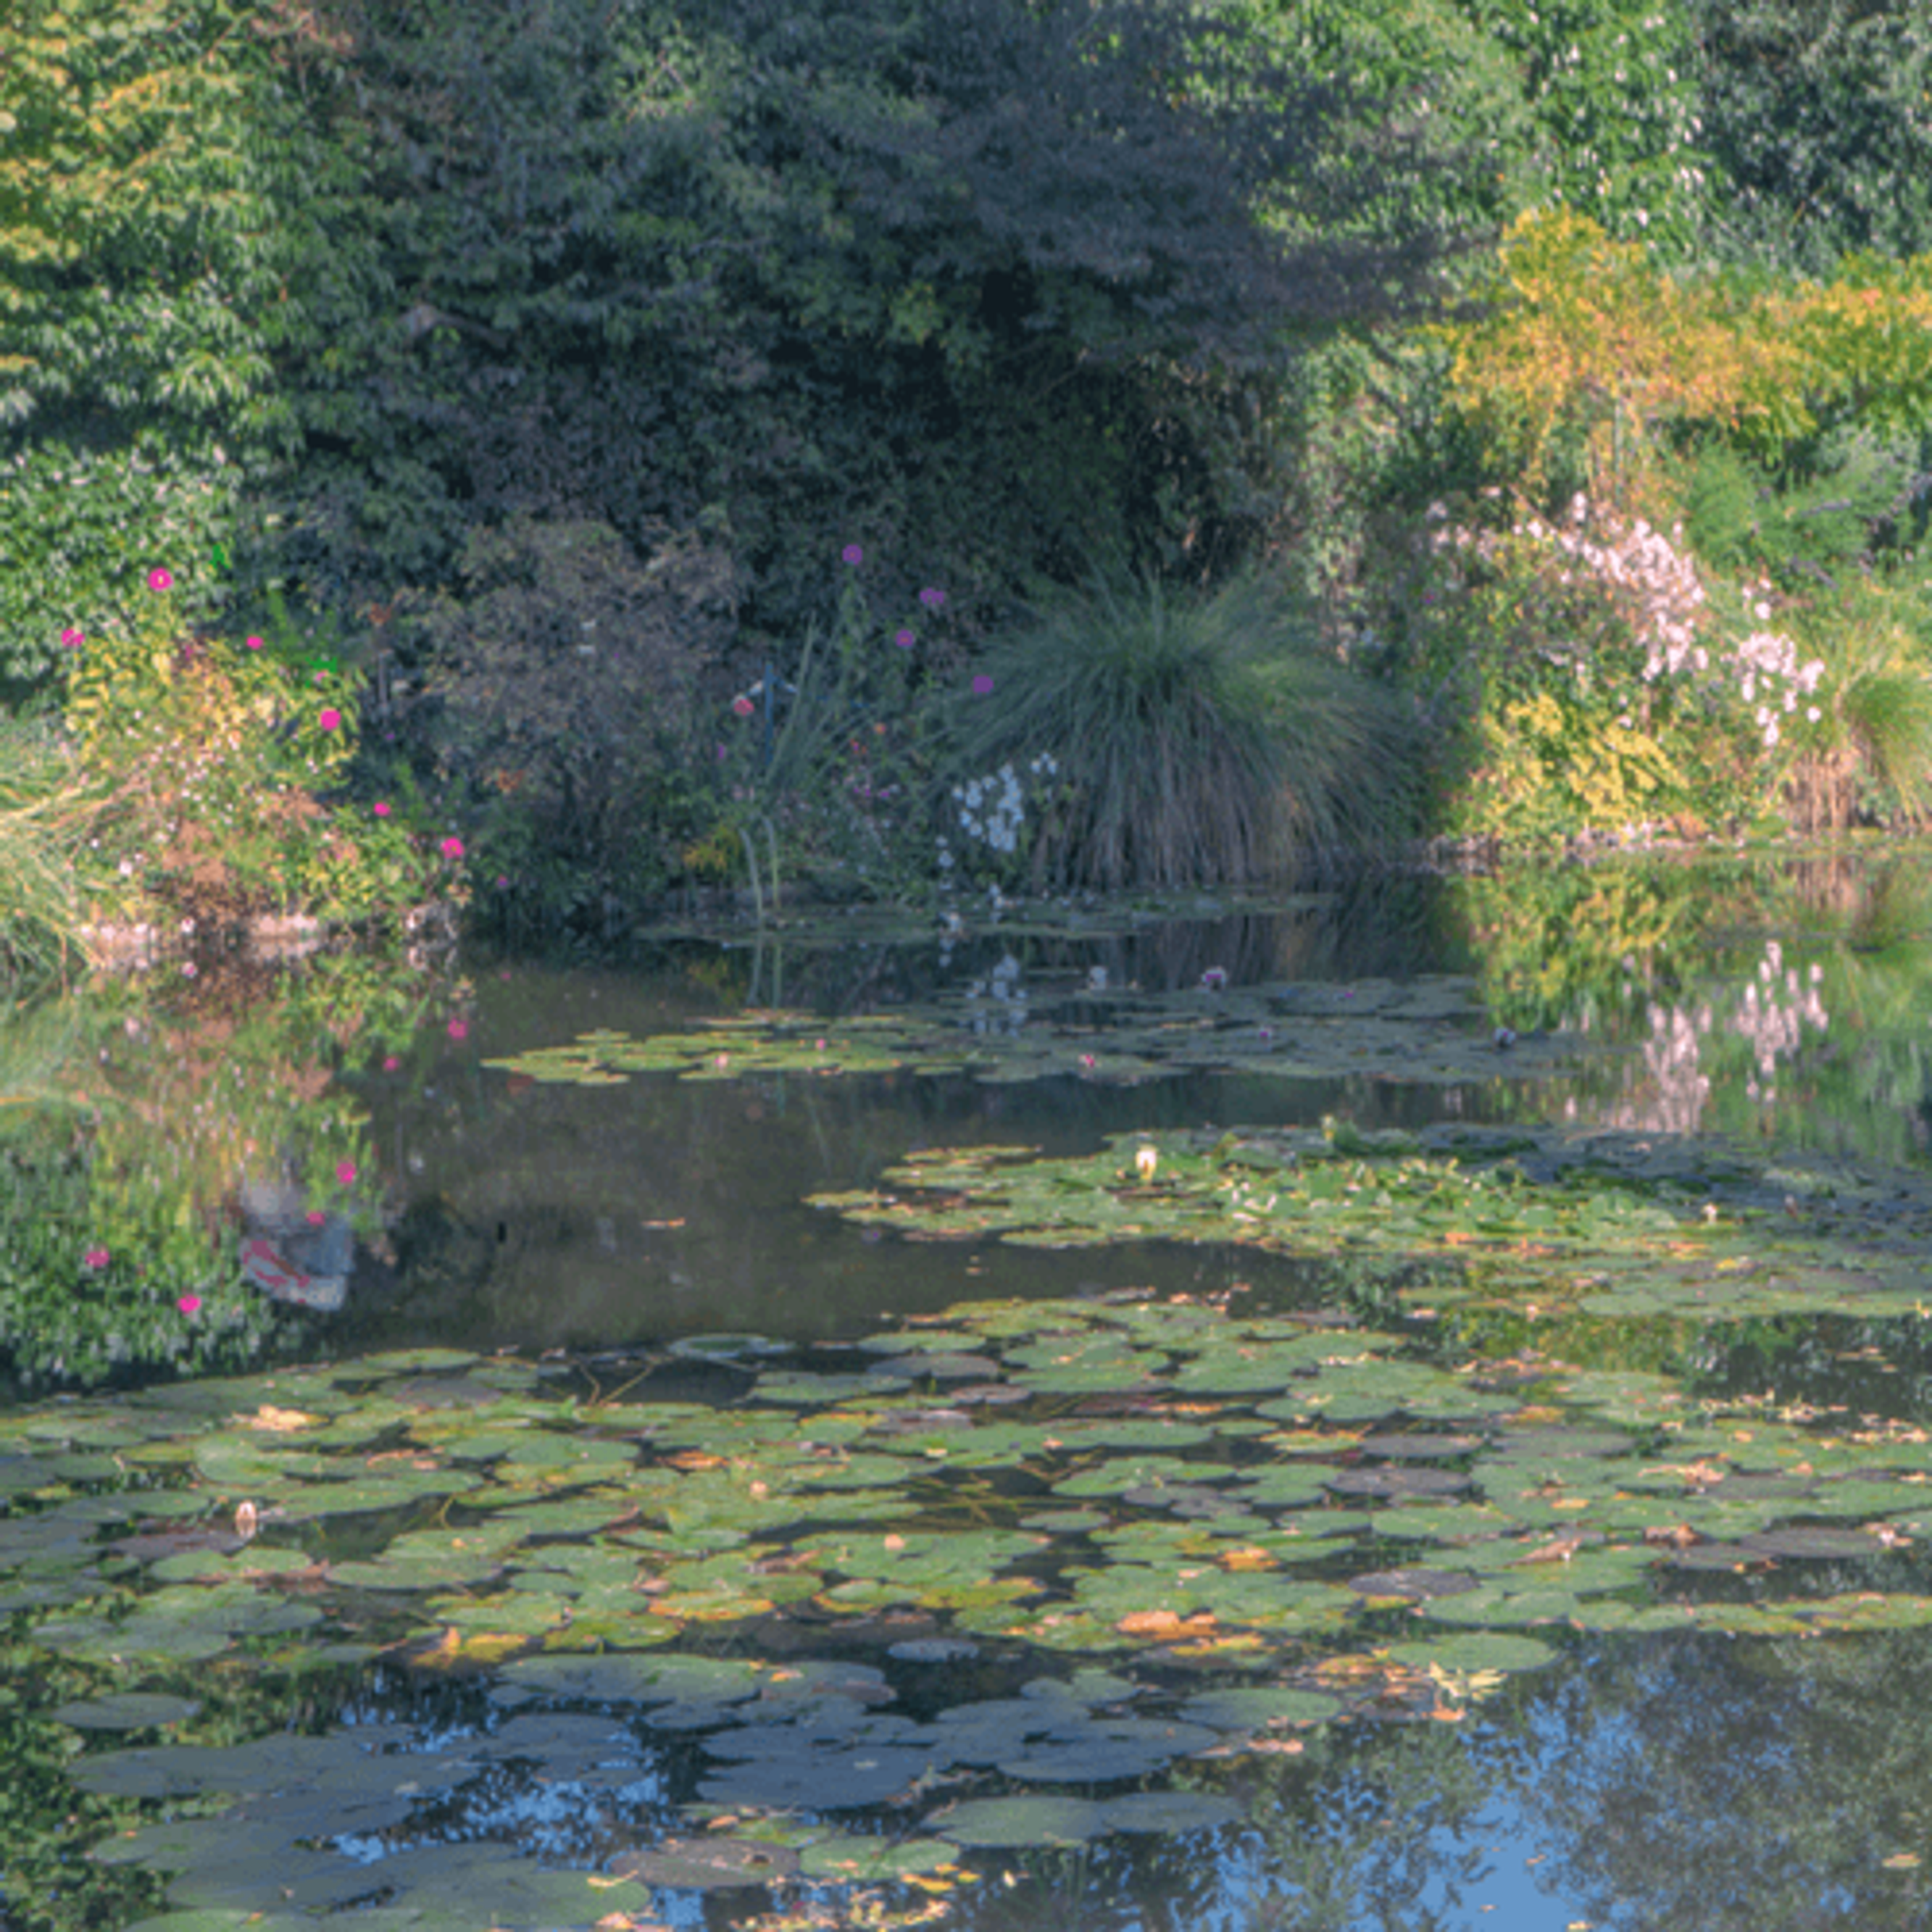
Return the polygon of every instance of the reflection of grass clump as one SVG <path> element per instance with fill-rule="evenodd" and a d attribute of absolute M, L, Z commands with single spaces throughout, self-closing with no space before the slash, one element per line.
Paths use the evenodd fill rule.
<path fill-rule="evenodd" d="M 1060 784 L 1034 844 L 1034 886 L 1165 887 L 1251 879 L 1281 871 L 1297 842 L 1324 847 L 1385 826 L 1372 800 L 1390 798 L 1394 733 L 1380 692 L 1329 656 L 1274 586 L 1257 576 L 1237 580 L 1208 600 L 1174 604 L 1151 578 L 1135 591 L 1100 570 L 1084 598 L 1052 598 L 1042 619 L 994 648 L 955 718 L 954 760 L 962 775 L 981 773 L 1051 752 Z"/>

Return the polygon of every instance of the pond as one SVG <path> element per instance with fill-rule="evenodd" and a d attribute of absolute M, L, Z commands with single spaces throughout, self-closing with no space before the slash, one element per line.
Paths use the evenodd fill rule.
<path fill-rule="evenodd" d="M 597 961 L 422 953 L 406 963 L 182 956 L 16 1013 L 0 1039 L 0 1310 L 14 1378 L 0 1420 L 0 1923 L 178 1932 L 873 1927 L 1129 1928 L 1921 1927 L 1932 1913 L 1932 1576 L 1927 1316 L 1932 1310 L 1932 896 L 1924 853 L 1896 846 L 1800 860 L 1624 860 L 1489 878 L 1372 878 L 1272 903 L 1024 908 L 904 928 L 831 914 L 761 936 L 656 933 Z"/>

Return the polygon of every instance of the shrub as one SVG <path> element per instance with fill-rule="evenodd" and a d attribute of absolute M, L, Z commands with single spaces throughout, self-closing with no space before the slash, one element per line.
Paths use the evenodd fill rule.
<path fill-rule="evenodd" d="M 662 540 L 654 557 L 644 560 L 604 523 L 520 518 L 470 537 L 460 568 L 462 596 L 406 595 L 393 613 L 404 673 L 420 682 L 402 703 L 400 728 L 406 749 L 434 773 L 446 805 L 469 822 L 478 869 L 512 878 L 552 916 L 562 916 L 587 885 L 598 892 L 661 884 L 693 831 L 684 774 L 693 760 L 700 684 L 722 648 L 736 596 L 737 572 L 728 553 L 692 533 Z"/>
<path fill-rule="evenodd" d="M 1052 799 L 1030 848 L 1034 887 L 1154 886 L 1239 882 L 1280 871 L 1297 839 L 1324 845 L 1378 826 L 1374 798 L 1390 776 L 1385 757 L 1399 739 L 1382 692 L 1328 654 L 1276 585 L 1250 573 L 1208 597 L 1174 598 L 1150 574 L 1131 589 L 1115 564 L 1093 571 L 1085 598 L 1048 592 L 1040 620 L 1011 634 L 985 656 L 969 694 L 951 701 L 945 721 L 949 763 L 957 780 L 1028 767 L 1044 752 L 1057 760 Z"/>
<path fill-rule="evenodd" d="M 298 643 L 285 624 L 274 643 L 258 636 L 237 643 L 181 634 L 170 572 L 154 569 L 142 603 L 94 634 L 68 631 L 64 716 L 88 781 L 103 793 L 84 854 L 80 883 L 90 917 L 140 917 L 162 907 L 215 926 L 264 911 L 302 910 L 328 921 L 359 922 L 432 896 L 436 860 L 393 813 L 354 827 L 315 796 L 342 778 L 352 757 L 360 679 L 354 670 L 297 663 Z"/>

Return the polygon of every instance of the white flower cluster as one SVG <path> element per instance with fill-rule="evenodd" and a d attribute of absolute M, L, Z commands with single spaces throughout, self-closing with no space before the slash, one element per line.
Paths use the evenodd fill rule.
<path fill-rule="evenodd" d="M 994 772 L 953 788 L 952 796 L 959 808 L 958 820 L 961 831 L 998 853 L 1010 854 L 1017 851 L 1019 832 L 1025 816 L 1022 778 L 1010 761 Z M 1057 762 L 1050 754 L 1042 753 L 1025 768 L 1034 778 L 1050 778 L 1058 772 Z M 942 856 L 942 867 L 950 863 L 950 859 Z"/>
<path fill-rule="evenodd" d="M 1796 712 L 1801 694 L 1808 700 L 1814 694 L 1826 668 L 1821 659 L 1813 659 L 1800 666 L 1796 642 L 1780 632 L 1760 630 L 1748 635 L 1732 654 L 1744 702 L 1754 706 L 1754 719 L 1766 748 L 1774 748 L 1780 736 L 1780 717 Z M 1808 722 L 1817 722 L 1822 715 L 1816 704 L 1807 703 L 1805 714 Z M 1768 606 L 1760 604 L 1754 612 L 1761 622 L 1768 614 Z"/>
<path fill-rule="evenodd" d="M 1586 584 L 1607 589 L 1646 650 L 1646 682 L 1664 672 L 1708 668 L 1708 658 L 1698 646 L 1696 628 L 1706 596 L 1693 560 L 1642 518 L 1628 524 L 1613 514 L 1592 520 L 1588 500 L 1580 492 L 1572 498 L 1566 518 L 1553 526 L 1534 516 L 1508 534 L 1553 548 L 1564 561 L 1556 567 L 1556 580 L 1568 589 Z M 1490 564 L 1497 561 L 1504 540 L 1493 532 L 1451 525 L 1437 532 L 1432 540 L 1436 549 L 1459 549 Z"/>
<path fill-rule="evenodd" d="M 1565 519 L 1552 526 L 1534 516 L 1509 534 L 1552 548 L 1563 560 L 1555 574 L 1565 589 L 1591 583 L 1606 590 L 1646 652 L 1642 681 L 1648 686 L 1664 676 L 1689 676 L 1720 692 L 1732 688 L 1749 707 L 1766 749 L 1775 748 L 1782 736 L 1781 718 L 1795 713 L 1802 698 L 1808 722 L 1817 723 L 1822 713 L 1812 700 L 1826 668 L 1820 659 L 1798 664 L 1796 643 L 1780 632 L 1760 628 L 1729 650 L 1714 652 L 1700 638 L 1708 600 L 1694 560 L 1683 548 L 1681 527 L 1667 536 L 1640 518 L 1628 523 L 1612 512 L 1592 519 L 1588 500 L 1580 492 L 1572 499 Z M 1449 526 L 1436 532 L 1434 547 L 1460 550 L 1493 564 L 1504 540 L 1493 533 Z M 1771 617 L 1772 607 L 1760 596 L 1751 606 L 1752 617 L 1761 626 Z M 1448 513 L 1438 505 L 1430 510 L 1432 521 Z"/>

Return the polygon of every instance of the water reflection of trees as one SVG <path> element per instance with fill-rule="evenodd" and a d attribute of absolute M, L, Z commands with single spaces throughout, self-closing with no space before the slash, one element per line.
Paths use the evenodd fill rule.
<path fill-rule="evenodd" d="M 1586 1898 L 1595 1922 L 1638 1932 L 1816 1932 L 1826 1927 L 1870 1932 L 1924 1926 L 1932 1909 L 1922 1867 L 1887 1868 L 1890 1858 L 1932 1858 L 1932 1650 L 1918 1633 L 1862 1639 L 1732 1642 L 1702 1637 L 1642 1645 L 1610 1645 L 1538 1700 L 1534 1775 L 1520 1791 L 1526 1819 L 1552 1839 L 1566 1886 Z"/>

